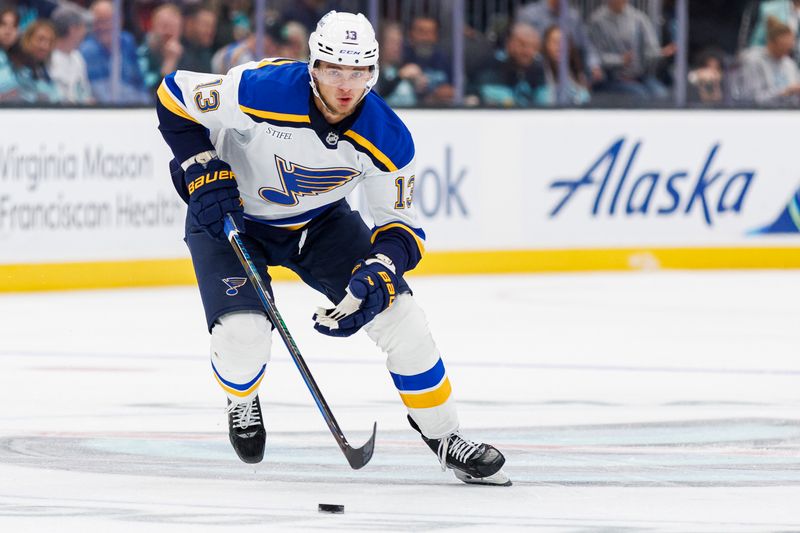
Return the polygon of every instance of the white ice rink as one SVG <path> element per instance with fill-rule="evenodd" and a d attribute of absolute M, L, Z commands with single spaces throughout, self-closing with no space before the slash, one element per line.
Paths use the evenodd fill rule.
<path fill-rule="evenodd" d="M 450 375 L 466 434 L 494 444 L 506 454 L 512 488 L 467 486 L 439 470 L 437 460 L 407 425 L 403 408 L 380 354 L 363 333 L 350 340 L 325 338 L 312 330 L 310 316 L 325 299 L 298 283 L 275 284 L 278 305 L 346 435 L 355 446 L 364 442 L 374 420 L 379 424 L 374 460 L 360 472 L 349 469 L 277 335 L 261 394 L 268 434 L 266 461 L 253 467 L 239 462 L 228 443 L 223 395 L 209 369 L 206 334 L 198 293 L 192 288 L 0 295 L 0 531 L 270 531 L 281 530 L 466 531 L 531 530 L 551 532 L 800 531 L 800 271 L 780 272 L 684 272 L 436 278 L 414 278 L 411 282 L 427 314 Z M 317 503 L 345 504 L 344 515 L 319 514 Z"/>

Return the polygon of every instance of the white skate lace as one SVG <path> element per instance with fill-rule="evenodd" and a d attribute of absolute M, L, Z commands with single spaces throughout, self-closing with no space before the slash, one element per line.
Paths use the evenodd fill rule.
<path fill-rule="evenodd" d="M 232 403 L 227 406 L 226 412 L 232 413 L 233 423 L 234 428 L 239 428 L 243 429 L 254 425 L 258 425 L 260 421 L 260 415 L 255 400 L 250 400 L 252 401 L 241 403 Z"/>
<path fill-rule="evenodd" d="M 442 471 L 446 471 L 447 467 L 447 460 L 448 452 L 455 460 L 463 463 L 478 451 L 480 444 L 475 443 L 464 437 L 457 431 L 445 437 L 440 440 L 438 451 L 438 458 L 442 467 Z"/>

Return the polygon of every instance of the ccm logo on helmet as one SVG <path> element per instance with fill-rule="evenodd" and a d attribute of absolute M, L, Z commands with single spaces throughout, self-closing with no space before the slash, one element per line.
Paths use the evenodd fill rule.
<path fill-rule="evenodd" d="M 360 55 L 360 51 L 353 50 L 349 49 L 341 49 L 340 51 L 339 49 L 339 54 L 348 55 Z"/>

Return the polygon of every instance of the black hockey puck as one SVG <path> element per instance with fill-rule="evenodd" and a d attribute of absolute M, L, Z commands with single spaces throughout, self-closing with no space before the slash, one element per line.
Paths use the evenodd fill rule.
<path fill-rule="evenodd" d="M 344 514 L 344 505 L 332 504 L 326 504 L 320 503 L 318 506 L 318 511 L 320 512 L 336 514 Z"/>

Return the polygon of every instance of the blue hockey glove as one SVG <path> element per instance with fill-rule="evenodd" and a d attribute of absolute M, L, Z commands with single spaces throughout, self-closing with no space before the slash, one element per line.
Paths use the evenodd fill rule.
<path fill-rule="evenodd" d="M 395 302 L 398 278 L 391 260 L 383 254 L 378 255 L 359 262 L 354 269 L 346 291 L 346 297 L 333 309 L 319 308 L 313 317 L 315 322 L 314 329 L 328 336 L 345 337 L 352 335 L 376 316 Z"/>
<path fill-rule="evenodd" d="M 244 228 L 243 206 L 234 174 L 228 164 L 221 160 L 215 158 L 204 164 L 195 163 L 187 168 L 184 178 L 189 194 L 189 205 L 190 227 L 200 229 L 212 237 L 219 240 L 226 240 L 223 228 L 223 216 L 229 212 L 233 217 L 237 227 Z"/>

